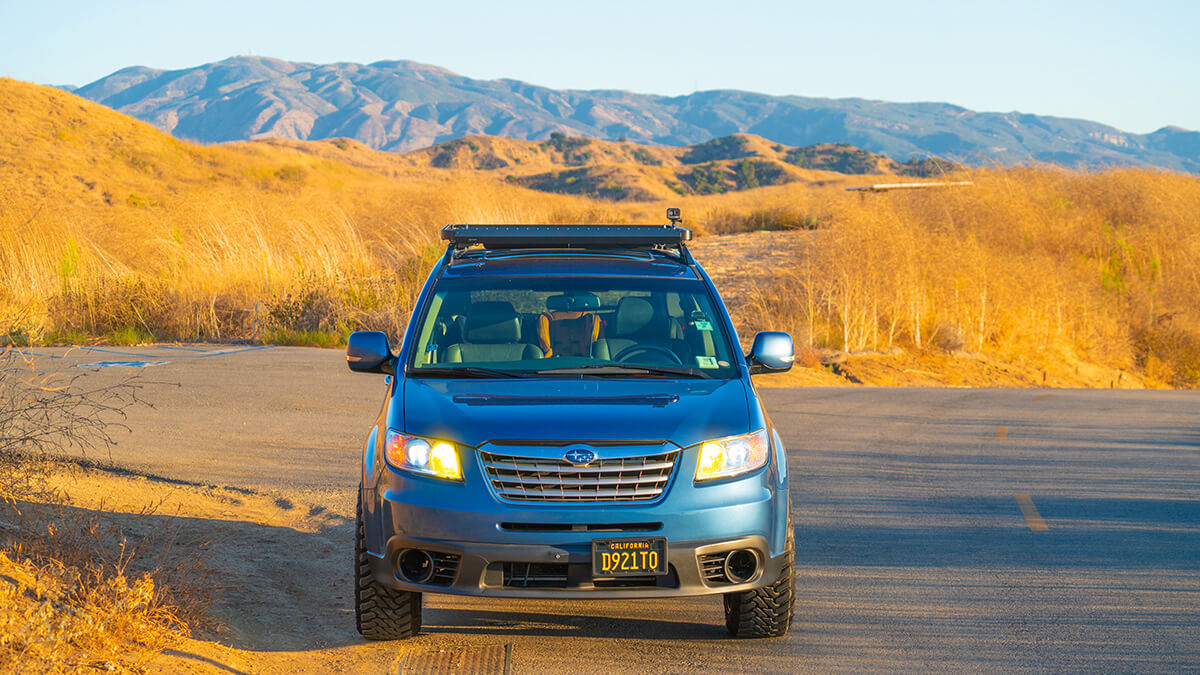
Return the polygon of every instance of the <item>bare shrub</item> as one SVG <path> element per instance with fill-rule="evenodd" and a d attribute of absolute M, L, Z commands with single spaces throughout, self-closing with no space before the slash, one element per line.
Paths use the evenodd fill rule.
<path fill-rule="evenodd" d="M 796 356 L 796 362 L 803 367 L 816 370 L 823 367 L 822 355 L 820 351 L 810 346 L 807 346 L 802 348 Z"/>
<path fill-rule="evenodd" d="M 96 384 L 83 373 L 64 376 L 57 374 L 43 375 L 34 371 L 32 359 L 11 348 L 6 348 L 0 354 L 0 501 L 46 496 L 44 469 L 50 460 L 73 452 L 81 455 L 106 450 L 114 443 L 112 432 L 122 426 L 128 407 L 138 402 L 139 385 L 133 377 L 113 383 Z"/>

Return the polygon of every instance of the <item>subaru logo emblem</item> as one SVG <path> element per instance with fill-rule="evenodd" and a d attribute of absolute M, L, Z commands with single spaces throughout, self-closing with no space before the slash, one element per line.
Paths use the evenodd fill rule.
<path fill-rule="evenodd" d="M 577 448 L 569 451 L 565 454 L 564 459 L 571 464 L 577 466 L 582 466 L 588 464 L 596 459 L 596 454 L 589 450 L 581 448 Z"/>

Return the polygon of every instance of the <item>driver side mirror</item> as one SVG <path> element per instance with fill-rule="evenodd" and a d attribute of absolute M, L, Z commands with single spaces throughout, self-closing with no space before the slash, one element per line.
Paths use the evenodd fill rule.
<path fill-rule="evenodd" d="M 756 333 L 750 352 L 746 357 L 749 365 L 751 374 L 768 373 L 780 373 L 788 371 L 792 366 L 794 359 L 794 349 L 792 337 L 787 332 L 769 331 L 764 331 Z"/>
<path fill-rule="evenodd" d="M 393 374 L 394 368 L 392 362 L 393 356 L 386 333 L 378 331 L 355 331 L 349 337 L 346 356 L 348 368 L 355 372 L 360 372 Z"/>

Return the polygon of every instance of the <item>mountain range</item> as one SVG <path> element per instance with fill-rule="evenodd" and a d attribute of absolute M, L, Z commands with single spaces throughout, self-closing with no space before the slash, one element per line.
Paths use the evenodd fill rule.
<path fill-rule="evenodd" d="M 178 71 L 132 66 L 70 91 L 152 124 L 180 138 L 208 143 L 265 138 L 312 140 L 346 137 L 376 149 L 404 152 L 471 135 L 488 135 L 542 141 L 552 134 L 682 147 L 737 133 L 749 133 L 790 147 L 842 142 L 901 161 L 923 157 L 939 157 L 969 165 L 1047 163 L 1076 168 L 1146 166 L 1200 173 L 1200 133 L 1169 126 L 1148 134 L 1134 134 L 1092 121 L 1017 113 L 977 112 L 946 103 L 895 103 L 854 98 L 839 99 L 775 96 L 735 90 L 704 91 L 673 97 L 608 90 L 557 90 L 509 79 L 477 80 L 434 66 L 407 61 L 313 64 L 262 57 L 241 56 Z"/>

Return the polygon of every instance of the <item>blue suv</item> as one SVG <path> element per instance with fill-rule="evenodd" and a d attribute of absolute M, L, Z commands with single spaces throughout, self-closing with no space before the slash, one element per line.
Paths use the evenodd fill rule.
<path fill-rule="evenodd" d="M 388 395 L 365 444 L 357 521 L 355 605 L 358 631 L 369 640 L 408 638 L 420 632 L 423 592 L 499 597 L 566 598 L 661 598 L 722 594 L 726 627 L 737 637 L 773 637 L 785 634 L 792 620 L 794 543 L 783 445 L 751 382 L 750 374 L 787 371 L 793 360 L 792 338 L 783 332 L 758 332 L 749 355 L 742 355 L 732 322 L 712 283 L 686 246 L 692 232 L 678 225 L 676 210 L 669 226 L 449 225 L 441 233 L 449 245 L 421 291 L 397 355 L 382 332 L 362 331 L 350 335 L 347 357 L 351 371 L 387 374 Z"/>

